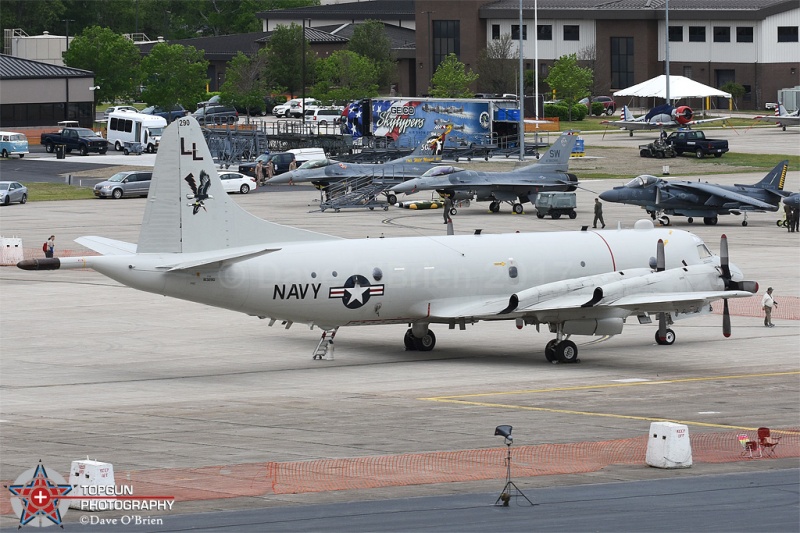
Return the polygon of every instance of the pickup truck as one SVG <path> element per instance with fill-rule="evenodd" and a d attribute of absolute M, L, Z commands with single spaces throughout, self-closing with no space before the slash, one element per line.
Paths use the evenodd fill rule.
<path fill-rule="evenodd" d="M 57 145 L 64 145 L 67 153 L 71 152 L 73 149 L 79 151 L 81 155 L 86 155 L 90 152 L 98 152 L 101 154 L 106 154 L 108 147 L 107 140 L 97 135 L 91 130 L 87 128 L 71 127 L 66 127 L 55 133 L 41 133 L 41 143 L 49 153 L 54 152 Z"/>
<path fill-rule="evenodd" d="M 703 131 L 677 131 L 670 134 L 666 139 L 666 143 L 674 148 L 676 154 L 680 156 L 685 152 L 692 152 L 700 159 L 708 155 L 713 155 L 718 158 L 723 154 L 729 151 L 728 140 L 707 139 Z"/>

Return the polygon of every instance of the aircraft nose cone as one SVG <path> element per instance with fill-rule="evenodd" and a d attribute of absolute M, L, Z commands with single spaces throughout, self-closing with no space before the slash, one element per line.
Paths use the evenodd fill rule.
<path fill-rule="evenodd" d="M 413 192 L 417 184 L 416 178 L 411 180 L 407 181 L 394 186 L 391 190 L 395 193 L 409 193 Z"/>
<path fill-rule="evenodd" d="M 599 195 L 600 199 L 605 201 L 612 202 L 619 202 L 620 196 L 619 191 L 614 189 L 603 192 Z"/>

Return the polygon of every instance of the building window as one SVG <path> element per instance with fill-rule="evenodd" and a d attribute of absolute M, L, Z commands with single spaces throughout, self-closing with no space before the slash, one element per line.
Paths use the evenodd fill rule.
<path fill-rule="evenodd" d="M 491 36 L 492 40 L 499 40 L 500 38 L 500 25 L 498 24 L 493 24 L 492 27 L 492 31 Z"/>
<path fill-rule="evenodd" d="M 726 43 L 731 41 L 731 36 L 730 27 L 725 26 L 721 27 L 715 26 L 713 29 L 713 41 L 716 42 L 726 42 Z"/>
<path fill-rule="evenodd" d="M 518 24 L 516 25 L 512 25 L 511 28 L 511 36 L 512 40 L 518 41 L 519 39 L 519 26 Z M 523 40 L 527 40 L 527 25 L 523 25 Z"/>
<path fill-rule="evenodd" d="M 754 38 L 753 31 L 753 27 L 737 27 L 736 29 L 737 39 L 736 37 L 737 42 L 742 43 L 752 43 Z"/>
<path fill-rule="evenodd" d="M 564 25 L 563 30 L 563 37 L 564 41 L 579 41 L 579 25 Z"/>
<path fill-rule="evenodd" d="M 778 42 L 798 42 L 798 26 L 779 26 L 777 35 L 778 37 Z"/>
<path fill-rule="evenodd" d="M 611 37 L 611 86 L 615 88 L 625 88 L 633 85 L 634 74 L 633 70 L 634 66 L 634 39 L 631 37 Z"/>
<path fill-rule="evenodd" d="M 669 42 L 683 42 L 683 26 L 669 26 L 668 31 L 668 38 Z"/>
<path fill-rule="evenodd" d="M 552 41 L 552 25 L 546 24 L 548 25 L 538 25 L 537 30 L 537 40 L 548 41 Z"/>
<path fill-rule="evenodd" d="M 689 26 L 689 42 L 706 42 L 706 28 L 702 26 Z"/>
<path fill-rule="evenodd" d="M 693 71 L 692 66 L 683 66 L 683 76 L 689 79 L 692 79 Z"/>
<path fill-rule="evenodd" d="M 460 21 L 456 20 L 435 20 L 432 22 L 433 36 L 433 70 L 451 53 L 460 56 Z"/>

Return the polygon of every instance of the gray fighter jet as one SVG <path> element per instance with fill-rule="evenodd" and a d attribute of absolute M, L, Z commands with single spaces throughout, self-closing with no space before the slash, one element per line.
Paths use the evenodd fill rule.
<path fill-rule="evenodd" d="M 610 202 L 637 205 L 646 209 L 653 219 L 658 219 L 662 225 L 669 225 L 669 215 L 688 217 L 688 222 L 693 223 L 693 217 L 703 217 L 705 225 L 717 225 L 719 215 L 745 215 L 741 226 L 747 226 L 747 212 L 777 211 L 781 200 L 791 193 L 783 191 L 788 164 L 788 159 L 780 163 L 756 184 L 727 186 L 697 181 L 664 180 L 650 175 L 638 176 L 626 184 L 600 194 L 601 199 Z"/>
<path fill-rule="evenodd" d="M 442 149 L 447 135 L 453 129 L 449 123 L 435 131 L 409 155 L 380 164 L 367 164 L 342 162 L 331 159 L 326 159 L 306 162 L 294 171 L 290 171 L 267 180 L 267 184 L 286 184 L 311 183 L 320 188 L 326 187 L 332 183 L 354 178 L 368 177 L 390 185 L 421 176 L 442 160 Z M 389 203 L 395 203 L 396 198 L 389 198 Z"/>
<path fill-rule="evenodd" d="M 520 214 L 524 209 L 522 204 L 526 202 L 534 203 L 539 192 L 564 191 L 573 191 L 577 188 L 578 178 L 573 174 L 568 173 L 569 158 L 577 140 L 577 135 L 568 132 L 563 134 L 557 139 L 538 163 L 506 172 L 489 172 L 466 170 L 452 166 L 437 166 L 419 178 L 409 180 L 392 187 L 391 192 L 395 194 L 403 193 L 412 194 L 417 192 L 434 190 L 443 196 L 448 196 L 455 200 L 491 201 L 489 211 L 498 212 L 502 202 L 510 203 L 514 212 Z"/>

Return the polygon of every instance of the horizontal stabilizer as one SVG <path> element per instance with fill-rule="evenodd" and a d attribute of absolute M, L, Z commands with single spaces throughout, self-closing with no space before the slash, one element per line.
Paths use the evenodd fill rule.
<path fill-rule="evenodd" d="M 273 252 L 280 250 L 280 248 L 267 248 L 255 250 L 251 249 L 246 250 L 228 251 L 226 253 L 210 254 L 204 254 L 196 259 L 168 265 L 161 265 L 156 268 L 161 269 L 165 269 L 170 272 L 191 269 L 213 265 L 216 269 L 225 264 L 230 264 L 250 259 Z"/>
<path fill-rule="evenodd" d="M 75 242 L 102 255 L 132 255 L 136 253 L 137 244 L 96 236 L 85 236 L 74 240 Z"/>

